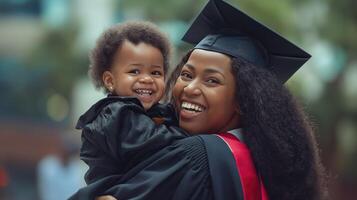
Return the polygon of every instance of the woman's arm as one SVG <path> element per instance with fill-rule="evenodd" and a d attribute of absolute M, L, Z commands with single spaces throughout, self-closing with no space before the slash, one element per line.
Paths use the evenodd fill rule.
<path fill-rule="evenodd" d="M 157 126 L 150 118 L 160 114 L 157 109 L 151 116 L 147 116 L 137 104 L 123 104 L 123 102 L 116 102 L 106 105 L 98 114 L 95 120 L 88 123 L 83 126 L 82 138 L 81 159 L 88 164 L 89 168 L 85 176 L 86 181 L 89 185 L 85 188 L 81 189 L 77 194 L 82 194 L 79 196 L 92 196 L 98 194 L 111 186 L 114 176 L 117 181 L 123 173 L 157 150 L 169 144 L 174 140 L 186 137 L 185 133 L 177 127 L 168 127 L 166 122 Z M 77 196 L 75 199 L 85 199 Z"/>
<path fill-rule="evenodd" d="M 200 135 L 186 138 L 179 140 L 155 153 L 130 170 L 119 179 L 116 180 L 114 186 L 109 189 L 103 194 L 112 196 L 118 199 L 134 199 L 138 200 L 155 199 L 191 200 L 210 199 L 243 200 L 243 191 L 242 186 L 237 168 L 237 164 L 232 152 L 225 142 L 225 141 L 216 135 Z"/>
<path fill-rule="evenodd" d="M 152 199 L 171 199 L 176 200 L 193 199 L 213 199 L 207 156 L 203 142 L 199 137 L 189 137 L 177 141 L 143 160 L 114 183 L 112 187 L 103 193 L 103 195 L 111 195 L 118 199 L 135 199 L 139 200 Z"/>

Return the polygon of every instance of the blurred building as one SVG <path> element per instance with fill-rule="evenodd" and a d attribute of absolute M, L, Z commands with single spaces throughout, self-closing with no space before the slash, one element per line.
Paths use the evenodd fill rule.
<path fill-rule="evenodd" d="M 87 52 L 93 47 L 95 40 L 102 31 L 116 20 L 114 14 L 114 0 L 108 0 L 87 1 L 79 0 L 71 1 L 67 0 L 2 0 L 0 4 L 0 88 L 1 95 L 0 102 L 0 176 L 1 182 L 0 199 L 26 200 L 39 199 L 39 189 L 37 185 L 37 167 L 42 159 L 52 155 L 59 155 L 65 151 L 60 142 L 60 137 L 64 130 L 70 129 L 75 130 L 73 125 L 79 114 L 74 117 L 72 113 L 81 113 L 103 95 L 92 88 L 75 92 L 75 98 L 81 98 L 80 102 L 73 100 L 72 94 L 80 71 L 83 72 L 80 76 L 86 77 L 87 61 Z M 78 70 L 73 70 L 73 77 L 69 81 L 61 71 L 71 68 Z M 59 89 L 59 85 L 70 81 L 72 86 Z M 76 173 L 81 176 L 85 170 L 84 165 L 80 166 L 81 173 Z M 92 83 L 87 79 L 85 87 L 90 87 Z M 79 135 L 74 134 L 73 139 L 79 142 Z M 83 179 L 75 175 L 79 182 L 83 184 Z M 72 58 L 75 58 L 74 64 L 67 65 L 73 62 Z M 68 180 L 63 180 L 64 185 Z M 77 84 L 81 86 L 81 81 Z M 46 162 L 42 162 L 43 167 Z M 52 164 L 57 162 L 47 162 Z M 75 105 L 76 109 L 72 109 Z"/>

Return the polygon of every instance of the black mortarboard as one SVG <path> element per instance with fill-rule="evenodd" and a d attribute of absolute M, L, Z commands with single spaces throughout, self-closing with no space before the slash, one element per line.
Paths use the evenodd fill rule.
<path fill-rule="evenodd" d="M 183 41 L 196 45 L 194 49 L 201 49 L 219 52 L 235 57 L 240 57 L 257 66 L 261 66 L 267 68 L 277 75 L 277 78 L 283 83 L 287 81 L 311 56 L 309 54 L 270 29 L 236 8 L 221 0 L 209 0 L 209 1 L 193 22 L 183 37 Z"/>

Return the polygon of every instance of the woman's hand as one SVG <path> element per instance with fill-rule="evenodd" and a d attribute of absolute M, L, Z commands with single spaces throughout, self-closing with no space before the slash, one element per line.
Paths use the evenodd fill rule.
<path fill-rule="evenodd" d="M 96 200 L 118 200 L 116 198 L 110 195 L 103 195 L 105 196 L 100 196 L 95 199 Z"/>

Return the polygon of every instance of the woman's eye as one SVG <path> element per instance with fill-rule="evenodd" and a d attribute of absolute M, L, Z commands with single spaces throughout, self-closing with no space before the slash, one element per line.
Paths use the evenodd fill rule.
<path fill-rule="evenodd" d="M 162 72 L 160 71 L 153 71 L 152 74 L 153 75 L 157 76 L 161 76 L 162 74 Z"/>
<path fill-rule="evenodd" d="M 192 79 L 192 77 L 190 73 L 186 72 L 181 72 L 180 77 L 181 75 L 181 78 L 185 80 Z"/>
<path fill-rule="evenodd" d="M 138 74 L 141 72 L 137 69 L 133 69 L 135 70 L 130 70 L 128 73 L 137 75 Z"/>
<path fill-rule="evenodd" d="M 212 84 L 219 84 L 220 82 L 218 79 L 214 78 L 209 78 L 209 80 L 208 78 L 206 82 Z"/>

